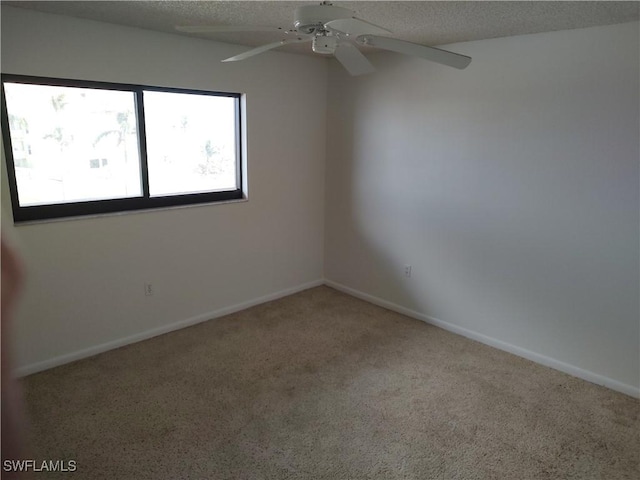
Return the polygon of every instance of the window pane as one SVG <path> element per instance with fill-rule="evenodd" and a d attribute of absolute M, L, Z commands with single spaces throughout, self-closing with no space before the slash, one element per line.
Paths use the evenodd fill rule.
<path fill-rule="evenodd" d="M 144 101 L 150 196 L 163 196 L 193 193 L 237 190 L 238 186 L 236 143 L 236 98 L 193 94 L 144 91 Z"/>
<path fill-rule="evenodd" d="M 19 201 L 20 206 L 27 206 L 119 198 L 138 197 L 142 195 L 139 150 L 136 130 L 135 93 L 72 87 L 21 84 L 5 82 L 5 93 Z"/>

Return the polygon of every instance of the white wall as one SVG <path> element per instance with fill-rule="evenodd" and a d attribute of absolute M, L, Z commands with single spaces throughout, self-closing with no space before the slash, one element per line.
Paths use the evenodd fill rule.
<path fill-rule="evenodd" d="M 16 362 L 23 374 L 112 346 L 150 331 L 161 331 L 178 321 L 208 318 L 206 314 L 322 280 L 323 272 L 324 175 L 327 61 L 274 52 L 238 64 L 220 64 L 220 60 L 247 48 L 12 8 L 2 5 L 2 72 L 8 73 L 226 91 L 245 93 L 247 97 L 249 202 L 205 206 L 10 227 L 19 238 L 28 263 L 29 284 L 15 328 Z M 2 213 L 11 216 L 6 177 L 3 172 Z M 152 282 L 156 290 L 154 297 L 144 297 L 143 283 Z"/>
<path fill-rule="evenodd" d="M 632 23 L 619 25 L 488 40 L 450 46 L 451 50 L 474 57 L 470 66 L 462 71 L 392 54 L 376 54 L 371 60 L 380 69 L 375 75 L 351 79 L 334 63 L 329 74 L 329 119 L 327 152 L 325 278 L 360 294 L 466 334 L 629 393 L 639 392 L 639 325 L 639 26 Z M 413 278 L 403 278 L 403 265 L 413 265 Z"/>

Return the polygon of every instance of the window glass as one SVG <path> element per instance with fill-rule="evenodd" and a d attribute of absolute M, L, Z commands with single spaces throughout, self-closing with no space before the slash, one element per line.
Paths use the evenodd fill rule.
<path fill-rule="evenodd" d="M 31 206 L 119 198 L 137 197 L 142 195 L 139 147 L 136 126 L 135 93 L 131 92 L 60 86 L 38 85 L 5 82 L 4 86 L 19 206 Z"/>
<path fill-rule="evenodd" d="M 186 93 L 144 91 L 144 104 L 150 196 L 177 195 L 213 191 L 224 191 L 238 188 L 237 162 L 236 99 L 232 97 L 224 97 Z"/>
<path fill-rule="evenodd" d="M 241 94 L 89 81 L 2 74 L 1 118 L 13 215 L 15 222 L 229 201 L 244 198 L 242 187 Z"/>

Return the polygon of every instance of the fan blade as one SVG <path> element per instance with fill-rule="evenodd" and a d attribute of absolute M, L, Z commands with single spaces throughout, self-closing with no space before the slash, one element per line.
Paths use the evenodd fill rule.
<path fill-rule="evenodd" d="M 334 54 L 336 58 L 350 74 L 354 76 L 371 73 L 376 70 L 366 57 L 352 44 L 343 42 L 338 45 Z"/>
<path fill-rule="evenodd" d="M 345 33 L 350 36 L 371 35 L 384 35 L 392 32 L 381 27 L 357 18 L 353 17 L 351 18 L 345 18 L 333 20 L 326 23 L 324 27 L 329 27 L 330 29 Z"/>
<path fill-rule="evenodd" d="M 176 30 L 188 33 L 216 33 L 256 31 L 257 32 L 263 31 L 284 32 L 288 32 L 287 30 L 280 27 L 262 26 L 222 25 L 220 26 L 175 26 Z"/>
<path fill-rule="evenodd" d="M 268 44 L 263 45 L 259 47 L 246 51 L 242 53 L 226 59 L 222 60 L 222 62 L 228 62 L 239 61 L 259 54 L 288 44 L 297 43 L 310 42 L 312 39 L 312 37 L 308 38 L 298 38 L 286 39 L 276 42 Z"/>
<path fill-rule="evenodd" d="M 468 66 L 472 59 L 467 56 L 435 48 L 404 41 L 388 37 L 383 37 L 371 35 L 364 35 L 357 38 L 357 42 L 365 45 L 392 51 L 408 55 L 415 56 L 456 68 L 463 69 Z"/>

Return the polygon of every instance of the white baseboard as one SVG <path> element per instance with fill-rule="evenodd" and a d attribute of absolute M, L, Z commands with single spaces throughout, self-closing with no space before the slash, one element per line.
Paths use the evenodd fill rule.
<path fill-rule="evenodd" d="M 244 302 L 210 312 L 205 313 L 189 318 L 123 338 L 115 340 L 63 355 L 17 368 L 14 373 L 18 377 L 22 377 L 85 358 L 93 356 L 110 350 L 134 343 L 220 317 L 233 313 L 264 303 L 297 293 L 307 289 L 323 285 L 325 281 L 321 279 L 276 292 Z"/>
<path fill-rule="evenodd" d="M 320 279 L 244 302 L 202 314 L 126 337 L 17 368 L 15 372 L 16 376 L 22 377 L 85 358 L 127 345 L 230 314 L 264 303 L 297 293 L 323 284 L 376 305 L 419 320 L 527 359 L 582 379 L 640 399 L 640 388 L 580 368 L 537 353 L 435 318 L 329 280 Z"/>
<path fill-rule="evenodd" d="M 620 382 L 604 376 L 516 346 L 450 323 L 437 319 L 343 285 L 329 280 L 325 280 L 325 285 L 384 308 L 428 323 L 453 333 L 458 334 L 496 348 L 516 355 L 598 385 L 600 385 L 636 398 L 640 398 L 640 388 Z"/>

